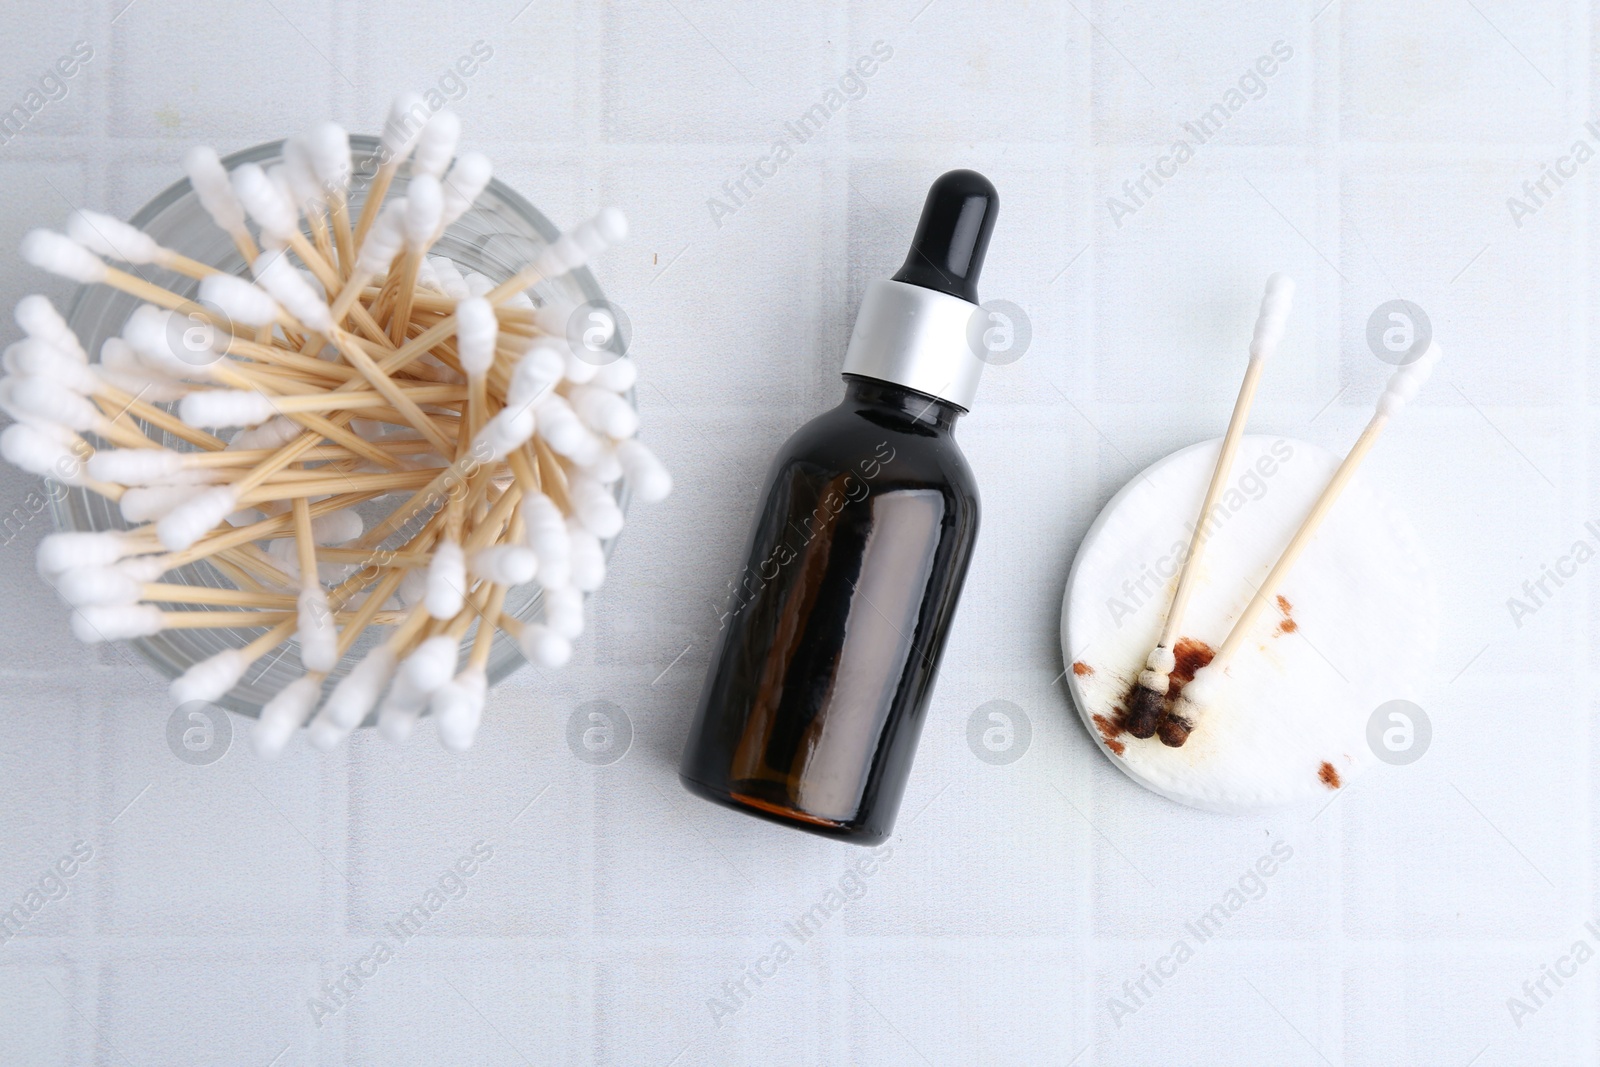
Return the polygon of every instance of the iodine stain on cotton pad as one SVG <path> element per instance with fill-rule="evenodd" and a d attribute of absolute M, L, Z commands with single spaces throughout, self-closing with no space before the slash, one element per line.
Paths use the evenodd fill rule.
<path fill-rule="evenodd" d="M 1114 764 L 1150 790 L 1182 804 L 1223 812 L 1247 812 L 1329 797 L 1349 784 L 1371 759 L 1364 732 L 1372 711 L 1385 701 L 1412 694 L 1433 655 L 1437 618 L 1432 580 L 1416 537 L 1404 515 L 1355 478 L 1231 664 L 1216 701 L 1181 748 L 1133 737 L 1121 729 L 1127 698 L 1162 626 L 1220 442 L 1215 440 L 1181 449 L 1141 472 L 1116 494 L 1086 533 L 1069 578 L 1061 616 L 1066 683 L 1085 726 Z M 1286 438 L 1245 436 L 1219 503 L 1207 520 L 1212 528 L 1180 639 L 1168 694 L 1174 698 L 1218 647 L 1337 466 L 1339 458 L 1314 445 Z"/>

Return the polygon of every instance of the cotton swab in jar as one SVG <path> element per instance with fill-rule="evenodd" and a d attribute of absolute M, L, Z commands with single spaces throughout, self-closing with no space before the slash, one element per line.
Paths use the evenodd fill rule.
<path fill-rule="evenodd" d="M 129 224 L 102 213 L 79 208 L 68 218 L 67 235 L 97 255 L 129 263 L 161 267 L 194 279 L 202 279 L 217 273 L 217 269 L 164 247 L 144 232 Z"/>
<path fill-rule="evenodd" d="M 394 100 L 380 136 L 377 170 L 367 191 L 366 198 L 354 232 L 354 246 L 360 247 L 388 191 L 394 177 L 411 153 L 418 137 L 427 123 L 428 106 L 417 93 L 406 93 Z"/>
<path fill-rule="evenodd" d="M 258 253 L 258 248 L 245 223 L 245 211 L 233 189 L 228 173 L 214 149 L 204 146 L 199 146 L 187 151 L 182 160 L 182 166 L 202 207 L 218 227 L 228 234 L 246 263 L 252 262 Z"/>
<path fill-rule="evenodd" d="M 264 629 L 263 643 L 299 630 L 306 673 L 266 704 L 259 744 L 268 752 L 309 717 L 321 695 L 327 637 L 342 656 L 369 625 L 396 626 L 349 699 L 337 685 L 311 730 L 316 744 L 339 739 L 376 704 L 385 733 L 404 734 L 432 697 L 443 740 L 453 748 L 468 745 L 482 720 L 487 658 L 507 590 L 537 577 L 547 596 L 542 622 L 508 629 L 546 666 L 565 661 L 583 628 L 582 597 L 605 577 L 599 537 L 614 535 L 621 517 L 608 489 L 632 470 L 658 493 L 671 485 L 654 457 L 630 447 L 638 421 L 620 396 L 637 372 L 631 361 L 611 373 L 574 365 L 557 325 L 571 309 L 539 308 L 521 288 L 575 268 L 626 233 L 621 215 L 610 208 L 565 234 L 510 281 L 499 283 L 426 252 L 435 238 L 469 209 L 493 174 L 487 158 L 468 151 L 451 166 L 460 122 L 447 114 L 424 126 L 411 163 L 418 204 L 389 200 L 391 224 L 362 226 L 312 246 L 298 227 L 301 210 L 317 235 L 350 185 L 348 138 L 331 125 L 285 147 L 285 164 L 267 173 L 247 163 L 229 175 L 212 152 L 199 150 L 185 163 L 203 205 L 244 254 L 257 284 L 197 263 L 174 260 L 146 233 L 89 212 L 73 216 L 68 235 L 41 233 L 25 241 L 29 260 L 85 284 L 106 283 L 148 302 L 103 349 L 101 369 L 77 371 L 88 358 L 46 301 L 25 300 L 16 317 L 37 343 L 8 351 L 0 399 L 24 420 L 0 439 L 33 469 L 73 465 L 73 481 L 118 502 L 134 531 L 41 545 L 39 565 L 75 607 L 74 629 L 88 641 L 214 626 Z M 185 297 L 107 265 L 99 256 L 162 265 L 201 280 L 198 312 Z M 454 546 L 460 561 L 455 612 L 433 619 L 423 578 Z M 210 698 L 234 684 L 244 654 L 202 660 L 180 693 Z M 156 579 L 168 571 L 204 560 L 214 563 L 236 589 L 170 585 Z M 252 424 L 225 442 L 142 400 L 116 407 L 119 399 L 149 394 L 201 425 Z M 158 447 L 122 415 L 163 427 L 204 451 L 178 454 Z M 350 508 L 366 499 L 411 493 L 369 531 Z M 178 351 L 177 338 L 201 324 L 216 327 L 196 351 Z M 364 259 L 385 285 L 353 284 Z M 480 628 L 458 672 L 457 648 L 474 623 Z M 384 219 L 381 194 L 363 205 L 362 218 Z M 257 255 L 245 219 L 258 223 L 268 252 Z M 341 596 L 322 588 L 346 574 L 357 584 Z M 15 403 L 18 388 L 24 400 L 44 400 L 45 419 Z M 559 450 L 542 440 L 544 406 Z M 122 446 L 96 450 L 79 432 Z M 398 173 L 396 160 L 380 160 L 378 172 Z M 410 151 L 404 131 L 385 141 Z M 407 610 L 388 608 L 397 589 Z M 362 337 L 340 329 L 347 315 Z"/>
<path fill-rule="evenodd" d="M 1210 662 L 1183 688 L 1162 727 L 1162 742 L 1174 747 L 1184 744 L 1225 681 L 1228 665 L 1251 635 L 1252 629 L 1342 493 L 1392 417 L 1398 414 L 1428 379 L 1443 353 L 1435 342 L 1424 354 L 1393 372 L 1377 402 L 1372 417 L 1327 484 L 1265 578 L 1261 582 Z"/>
<path fill-rule="evenodd" d="M 1153 737 L 1164 713 L 1171 672 L 1177 663 L 1173 649 L 1179 636 L 1204 551 L 1213 527 L 1211 516 L 1227 483 L 1265 363 L 1274 355 L 1281 340 L 1294 295 L 1294 281 L 1279 272 L 1268 278 L 1252 339 L 1247 367 L 1206 493 L 1197 514 L 1172 601 L 1160 635 L 1130 695 L 1124 727 L 1135 738 Z"/>

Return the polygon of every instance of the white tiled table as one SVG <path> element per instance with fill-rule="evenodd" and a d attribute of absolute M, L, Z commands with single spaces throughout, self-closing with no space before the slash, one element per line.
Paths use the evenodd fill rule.
<path fill-rule="evenodd" d="M 1591 784 L 1593 575 L 1585 568 L 1517 626 L 1506 605 L 1597 518 L 1590 289 L 1596 161 L 1516 226 L 1505 201 L 1582 138 L 1595 101 L 1588 4 L 1314 2 L 1303 5 L 923 2 L 834 5 L 517 1 L 475 4 L 8 0 L 0 103 L 19 99 L 80 39 L 94 55 L 0 152 L 0 250 L 80 204 L 128 215 L 169 182 L 191 143 L 235 150 L 331 117 L 372 131 L 396 91 L 430 89 L 480 40 L 493 54 L 459 89 L 467 142 L 560 224 L 614 202 L 628 208 L 636 236 L 597 270 L 635 325 L 645 435 L 678 475 L 667 503 L 636 508 L 573 664 L 560 674 L 526 669 L 494 693 L 479 746 L 462 757 L 443 752 L 427 725 L 402 749 L 365 734 L 331 757 L 297 745 L 276 765 L 255 758 L 242 722 L 221 761 L 191 767 L 168 750 L 164 685 L 123 650 L 79 647 L 31 562 L 49 518 L 32 515 L 37 482 L 3 469 L 0 586 L 0 905 L 10 906 L 80 840 L 93 857 L 0 953 L 0 1063 L 1042 1064 L 1566 1064 L 1599 1060 L 1594 961 L 1516 1024 L 1507 1006 L 1598 919 Z M 1223 426 L 1264 276 L 1278 268 L 1300 282 L 1290 334 L 1266 381 L 1252 427 L 1343 448 L 1363 421 L 1385 373 L 1363 343 L 1368 313 L 1394 296 L 1426 307 L 1449 360 L 1369 463 L 1368 477 L 1405 503 L 1437 566 L 1443 627 L 1437 668 L 1416 691 L 1436 730 L 1424 759 L 1362 777 L 1332 807 L 1229 819 L 1181 809 L 1135 788 L 1097 753 L 1065 702 L 1055 622 L 1074 547 L 1097 510 L 1137 468 Z M 927 182 L 953 165 L 988 173 L 1003 201 L 982 291 L 1026 309 L 1035 341 L 1022 361 L 992 370 L 959 434 L 984 489 L 984 528 L 896 838 L 860 893 L 803 944 L 783 927 L 825 895 L 865 853 L 720 811 L 678 788 L 675 761 L 766 461 L 788 431 L 838 398 L 837 366 L 863 286 L 899 265 Z M 894 51 L 852 100 L 719 227 L 706 203 L 880 40 Z M 1281 40 L 1293 55 L 1165 187 L 1118 226 L 1106 204 Z M 1131 1015 L 1109 1005 L 1277 841 L 1294 851 L 1267 888 Z M 1032 722 L 1031 748 L 1010 766 L 981 763 L 965 744 L 968 716 L 992 698 L 1018 703 Z M 601 698 L 625 709 L 633 748 L 609 767 L 580 762 L 564 740 L 575 708 Z M 409 941 L 386 930 L 478 842 L 493 854 Z M 0 301 L 68 290 L 0 255 Z M 345 1005 L 316 1019 L 308 1002 L 352 964 L 372 972 Z M 771 974 L 717 1013 L 708 1003 L 757 966 Z M 793 958 L 760 963 L 783 938 Z"/>

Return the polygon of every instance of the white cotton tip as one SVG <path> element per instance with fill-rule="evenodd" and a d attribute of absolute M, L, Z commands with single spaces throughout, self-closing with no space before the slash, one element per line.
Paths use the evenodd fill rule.
<path fill-rule="evenodd" d="M 571 318 L 579 305 L 574 302 L 560 298 L 553 298 L 547 303 L 537 308 L 535 314 L 535 324 L 541 332 L 553 338 L 564 338 Z"/>
<path fill-rule="evenodd" d="M 411 179 L 406 190 L 407 207 L 402 222 L 402 230 L 407 246 L 413 249 L 421 249 L 431 243 L 441 226 L 443 211 L 443 195 L 440 180 L 432 175 L 422 174 Z"/>
<path fill-rule="evenodd" d="M 420 95 L 413 92 L 400 95 L 393 100 L 380 137 L 380 161 L 381 165 L 398 166 L 410 155 L 420 134 L 427 122 L 430 113 L 426 103 Z"/>
<path fill-rule="evenodd" d="M 157 241 L 136 227 L 106 214 L 78 208 L 69 217 L 66 230 L 69 237 L 97 255 L 134 264 L 153 264 L 160 260 L 163 250 Z"/>
<path fill-rule="evenodd" d="M 464 215 L 487 186 L 492 176 L 493 170 L 490 160 L 481 152 L 469 152 L 461 155 L 444 178 L 442 189 L 443 196 L 441 226 L 448 227 Z"/>
<path fill-rule="evenodd" d="M 411 687 L 424 694 L 431 694 L 448 681 L 455 670 L 459 649 L 457 641 L 446 634 L 438 634 L 421 642 L 416 648 L 400 665 L 401 674 Z"/>
<path fill-rule="evenodd" d="M 291 536 L 272 540 L 266 548 L 267 555 L 286 575 L 295 580 L 295 590 L 299 588 L 299 570 L 295 539 Z"/>
<path fill-rule="evenodd" d="M 624 473 L 614 445 L 603 449 L 598 457 L 592 462 L 581 468 L 587 476 L 605 486 L 612 486 L 623 478 Z"/>
<path fill-rule="evenodd" d="M 444 293 L 457 302 L 469 299 L 472 295 L 467 286 L 464 278 L 452 260 L 446 257 L 438 256 L 429 258 Z"/>
<path fill-rule="evenodd" d="M 617 207 L 608 207 L 601 210 L 594 218 L 593 225 L 605 242 L 612 246 L 619 244 L 627 239 L 629 232 L 629 226 L 625 214 Z"/>
<path fill-rule="evenodd" d="M 281 189 L 258 164 L 248 163 L 231 172 L 232 188 L 244 209 L 260 228 L 263 235 L 279 243 L 285 242 L 298 231 L 298 215 L 293 205 Z"/>
<path fill-rule="evenodd" d="M 236 494 L 229 486 L 220 486 L 200 492 L 172 510 L 157 523 L 157 535 L 162 545 L 170 551 L 181 551 L 190 547 L 237 508 L 238 504 Z"/>
<path fill-rule="evenodd" d="M 158 378 L 141 366 L 142 374 L 133 375 L 102 368 L 99 376 L 109 385 L 146 401 L 164 403 L 178 400 L 187 393 L 184 388 Z"/>
<path fill-rule="evenodd" d="M 470 451 L 473 457 L 484 463 L 496 462 L 524 444 L 533 436 L 536 426 L 535 416 L 531 407 L 512 408 L 507 407 L 488 420 L 473 441 Z"/>
<path fill-rule="evenodd" d="M 170 568 L 166 559 L 162 556 L 154 555 L 125 559 L 113 565 L 117 571 L 132 581 L 140 583 L 157 581 Z"/>
<path fill-rule="evenodd" d="M 551 394 L 538 404 L 536 409 L 541 437 L 554 451 L 573 460 L 581 465 L 597 457 L 601 449 L 601 442 L 582 422 L 567 401 L 558 395 Z"/>
<path fill-rule="evenodd" d="M 542 252 L 536 264 L 547 277 L 577 269 L 608 248 L 623 241 L 629 232 L 626 218 L 621 211 L 609 206 L 592 218 L 581 223 Z"/>
<path fill-rule="evenodd" d="M 227 649 L 192 665 L 169 684 L 169 693 L 175 705 L 181 706 L 192 701 L 216 702 L 240 681 L 253 660 L 240 649 Z"/>
<path fill-rule="evenodd" d="M 328 306 L 321 293 L 288 259 L 282 249 L 264 252 L 253 264 L 252 269 L 259 285 L 294 318 L 314 332 L 325 335 L 331 332 L 332 322 Z"/>
<path fill-rule="evenodd" d="M 405 573 L 396 592 L 396 597 L 401 605 L 405 607 L 410 607 L 421 602 L 426 594 L 426 571 L 419 569 L 411 569 Z"/>
<path fill-rule="evenodd" d="M 433 257 L 424 256 L 419 259 L 416 277 L 418 287 L 434 293 L 444 294 L 444 288 L 439 279 Z"/>
<path fill-rule="evenodd" d="M 326 204 L 327 192 L 319 180 L 312 165 L 309 150 L 302 139 L 293 136 L 283 143 L 283 173 L 296 209 L 310 216 L 320 213 Z"/>
<path fill-rule="evenodd" d="M 471 378 L 481 377 L 487 374 L 494 361 L 499 325 L 492 305 L 480 295 L 461 301 L 456 308 L 456 328 L 459 360 L 463 370 Z"/>
<path fill-rule="evenodd" d="M 628 392 L 637 383 L 638 371 L 637 364 L 629 357 L 620 357 L 597 368 L 592 384 L 597 387 L 619 394 Z"/>
<path fill-rule="evenodd" d="M 288 166 L 282 163 L 270 166 L 266 170 L 267 177 L 278 189 L 283 199 L 295 212 L 297 226 L 302 204 L 299 203 L 296 184 Z"/>
<path fill-rule="evenodd" d="M 71 618 L 71 627 L 74 634 L 83 643 L 90 644 L 150 636 L 164 629 L 163 613 L 156 606 L 136 604 L 98 607 L 90 606 L 74 609 Z"/>
<path fill-rule="evenodd" d="M 311 523 L 313 539 L 319 545 L 337 545 L 349 542 L 360 536 L 364 531 L 364 521 L 354 508 L 343 508 L 314 518 Z"/>
<path fill-rule="evenodd" d="M 55 583 L 56 592 L 66 603 L 74 607 L 123 605 L 136 603 L 140 599 L 141 585 L 113 566 L 109 567 L 81 567 L 70 569 L 57 576 Z"/>
<path fill-rule="evenodd" d="M 84 464 L 70 448 L 38 427 L 17 422 L 0 433 L 0 455 L 15 466 L 29 473 L 75 486 L 83 484 Z"/>
<path fill-rule="evenodd" d="M 188 393 L 179 404 L 178 413 L 180 418 L 190 426 L 216 428 L 259 425 L 274 417 L 278 413 L 271 398 L 262 393 L 252 390 L 211 389 Z"/>
<path fill-rule="evenodd" d="M 349 185 L 352 173 L 351 151 L 348 131 L 334 122 L 323 122 L 315 127 L 306 137 L 305 143 L 313 170 L 324 188 L 341 194 Z"/>
<path fill-rule="evenodd" d="M 211 275 L 201 281 L 199 288 L 200 300 L 217 306 L 231 320 L 252 327 L 266 326 L 275 322 L 281 312 L 278 302 L 265 290 L 240 277 L 220 273 Z"/>
<path fill-rule="evenodd" d="M 484 274 L 474 271 L 469 271 L 463 276 L 471 297 L 482 297 L 487 295 L 496 285 L 495 281 Z"/>
<path fill-rule="evenodd" d="M 304 589 L 297 599 L 298 628 L 296 636 L 300 644 L 301 663 L 310 671 L 321 672 L 331 671 L 338 662 L 337 639 L 338 635 L 331 607 L 325 591 L 320 586 Z"/>
<path fill-rule="evenodd" d="M 146 304 L 135 310 L 123 327 L 123 338 L 152 372 L 166 377 L 209 379 L 214 373 L 211 366 L 218 359 L 217 342 L 221 339 L 220 332 L 209 324 L 177 316 L 172 312 Z"/>
<path fill-rule="evenodd" d="M 606 564 L 604 552 L 599 539 L 575 519 L 568 521 L 568 531 L 571 543 L 570 554 L 570 574 L 572 587 L 584 592 L 593 592 L 603 584 L 606 574 Z"/>
<path fill-rule="evenodd" d="M 537 306 L 526 291 L 517 291 L 506 298 L 504 306 L 531 310 L 536 310 Z"/>
<path fill-rule="evenodd" d="M 38 268 L 83 284 L 93 284 L 103 281 L 107 275 L 107 268 L 104 262 L 83 246 L 65 235 L 42 229 L 33 229 L 25 235 L 20 248 L 23 259 Z"/>
<path fill-rule="evenodd" d="M 32 294 L 21 298 L 14 310 L 14 317 L 17 324 L 28 335 L 48 342 L 61 349 L 80 362 L 87 362 L 88 356 L 74 332 L 49 299 L 39 294 Z"/>
<path fill-rule="evenodd" d="M 565 369 L 565 358 L 555 346 L 546 342 L 537 342 L 514 365 L 506 396 L 506 408 L 519 408 L 533 404 L 543 398 L 547 392 L 561 380 Z"/>
<path fill-rule="evenodd" d="M 570 391 L 567 399 L 574 412 L 590 429 L 615 439 L 625 439 L 634 436 L 639 426 L 638 414 L 628 402 L 616 393 L 590 386 L 579 386 Z"/>
<path fill-rule="evenodd" d="M 622 467 L 629 486 L 642 502 L 651 503 L 664 499 L 671 492 L 672 480 L 670 473 L 649 448 L 634 438 L 618 443 L 616 450 L 616 456 Z"/>
<path fill-rule="evenodd" d="M 524 522 L 526 543 L 536 553 L 541 584 L 547 589 L 565 587 L 570 580 L 571 541 L 563 514 L 549 497 L 541 493 L 534 493 L 524 498 L 519 509 Z"/>
<path fill-rule="evenodd" d="M 319 717 L 326 717 L 342 729 L 348 730 L 357 727 L 376 704 L 385 687 L 393 676 L 397 665 L 394 653 L 387 644 L 380 644 L 367 653 L 335 687 L 325 702 Z"/>
<path fill-rule="evenodd" d="M 1408 364 L 1400 366 L 1391 376 L 1376 405 L 1376 411 L 1386 417 L 1398 414 L 1415 396 L 1431 375 L 1434 368 L 1442 357 L 1442 349 L 1435 341 L 1422 355 Z"/>
<path fill-rule="evenodd" d="M 592 382 L 599 374 L 599 365 L 581 357 L 568 347 L 564 353 L 565 359 L 564 376 L 571 382 L 575 384 L 586 384 Z"/>
<path fill-rule="evenodd" d="M 141 524 L 162 519 L 194 496 L 195 491 L 192 485 L 177 485 L 139 486 L 128 488 L 118 501 L 118 509 L 123 519 L 131 524 Z"/>
<path fill-rule="evenodd" d="M 1275 273 L 1268 278 L 1255 327 L 1250 348 L 1251 358 L 1265 360 L 1273 355 L 1285 332 L 1286 322 L 1292 306 L 1295 284 L 1291 278 L 1281 273 Z"/>
<path fill-rule="evenodd" d="M 285 416 L 276 416 L 259 426 L 244 430 L 234 436 L 227 446 L 227 450 L 232 451 L 264 449 L 277 449 L 296 439 L 304 432 L 300 426 Z"/>
<path fill-rule="evenodd" d="M 440 739 L 446 748 L 455 751 L 463 751 L 471 746 L 481 723 L 486 699 L 487 678 L 481 669 L 468 668 L 436 690 L 431 697 L 431 705 L 438 724 Z"/>
<path fill-rule="evenodd" d="M 40 574 L 48 578 L 78 567 L 109 566 L 130 555 L 136 550 L 124 533 L 117 531 L 87 532 L 68 531 L 49 534 L 42 539 L 36 552 L 36 565 Z"/>
<path fill-rule="evenodd" d="M 518 640 L 518 647 L 525 659 L 536 665 L 551 668 L 560 668 L 570 660 L 573 650 L 571 641 L 549 627 L 539 623 L 532 623 L 525 626 Z"/>
<path fill-rule="evenodd" d="M 124 338 L 114 336 L 106 339 L 100 348 L 99 371 L 110 380 L 125 380 L 137 382 L 142 388 L 142 398 L 163 401 L 179 398 L 189 387 L 177 379 L 153 369 Z M 135 388 L 132 392 L 141 393 L 141 388 Z"/>
<path fill-rule="evenodd" d="M 570 641 L 575 641 L 582 635 L 585 626 L 583 593 L 575 588 L 568 587 L 556 589 L 545 589 L 542 595 L 542 615 L 545 625 L 551 630 Z"/>
<path fill-rule="evenodd" d="M 198 146 L 189 150 L 182 158 L 182 168 L 188 177 L 203 208 L 220 228 L 231 235 L 245 231 L 245 211 L 234 191 L 228 174 L 215 150 L 207 146 Z"/>
<path fill-rule="evenodd" d="M 442 110 L 432 116 L 422 130 L 414 147 L 411 163 L 412 174 L 426 174 L 442 179 L 459 142 L 461 131 L 461 120 L 453 111 Z"/>
<path fill-rule="evenodd" d="M 1188 717 L 1192 717 L 1194 713 L 1202 712 L 1215 701 L 1226 677 L 1220 670 L 1207 666 L 1199 669 L 1191 680 L 1181 690 L 1176 711 Z"/>
<path fill-rule="evenodd" d="M 521 545 L 500 544 L 487 547 L 476 551 L 468 563 L 473 575 L 493 584 L 510 587 L 524 584 L 532 580 L 537 572 L 538 558 L 532 549 Z"/>
<path fill-rule="evenodd" d="M 367 234 L 357 258 L 356 273 L 376 276 L 385 274 L 404 245 L 404 220 L 409 205 L 405 198 L 391 199 L 384 207 Z"/>
<path fill-rule="evenodd" d="M 297 729 L 304 723 L 314 707 L 321 692 L 321 681 L 306 674 L 284 687 L 263 706 L 259 718 L 252 731 L 253 746 L 260 757 L 271 759 L 281 754 Z"/>
<path fill-rule="evenodd" d="M 436 546 L 429 566 L 425 601 L 428 614 L 435 619 L 445 620 L 453 618 L 461 611 L 467 582 L 464 551 L 459 542 L 441 541 Z"/>
<path fill-rule="evenodd" d="M 46 378 L 80 395 L 92 395 L 99 387 L 102 381 L 90 366 L 77 360 L 54 344 L 37 338 L 28 338 L 9 346 L 4 350 L 3 363 L 7 371 L 21 376 Z"/>
<path fill-rule="evenodd" d="M 569 474 L 569 494 L 578 520 L 586 530 L 602 540 L 609 539 L 620 533 L 624 523 L 624 516 L 612 495 L 605 487 L 592 478 L 574 472 Z"/>
<path fill-rule="evenodd" d="M 29 377 L 12 379 L 10 387 L 11 402 L 38 418 L 63 425 L 80 432 L 93 430 L 104 421 L 97 407 L 90 401 L 55 382 L 44 378 Z"/>
<path fill-rule="evenodd" d="M 428 705 L 429 695 L 420 691 L 408 681 L 403 673 L 397 673 L 379 706 L 378 715 L 378 729 L 387 740 L 397 743 L 403 742 L 409 738 L 422 711 Z"/>

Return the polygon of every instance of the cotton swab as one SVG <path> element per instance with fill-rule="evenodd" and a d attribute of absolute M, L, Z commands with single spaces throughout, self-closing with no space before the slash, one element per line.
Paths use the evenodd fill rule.
<path fill-rule="evenodd" d="M 1254 624 L 1273 599 L 1283 581 L 1313 539 L 1319 527 L 1391 419 L 1419 392 L 1443 354 L 1436 342 L 1423 355 L 1394 371 L 1376 404 L 1374 414 L 1329 481 L 1263 581 L 1256 590 L 1211 661 L 1185 685 L 1162 728 L 1162 742 L 1174 747 L 1181 746 L 1198 723 L 1223 683 L 1229 663 L 1251 635 Z"/>
<path fill-rule="evenodd" d="M 1191 540 L 1161 634 L 1131 692 L 1124 727 L 1133 737 L 1148 738 L 1155 734 L 1164 710 L 1171 674 L 1176 662 L 1173 648 L 1180 633 L 1202 557 L 1213 526 L 1210 517 L 1226 485 L 1265 363 L 1274 355 L 1281 340 L 1294 293 L 1294 281 L 1279 272 L 1268 278 L 1252 340 L 1247 367 L 1206 493 L 1194 523 Z"/>
<path fill-rule="evenodd" d="M 78 209 L 68 218 L 67 235 L 97 255 L 134 264 L 158 266 L 194 279 L 202 279 L 217 273 L 217 269 L 164 247 L 144 232 L 129 224 L 102 213 Z"/>
<path fill-rule="evenodd" d="M 245 262 L 252 262 L 258 253 L 258 249 L 245 224 L 245 212 L 233 189 L 228 173 L 214 149 L 202 145 L 187 151 L 182 160 L 182 166 L 203 208 L 221 230 L 229 235 Z"/>

